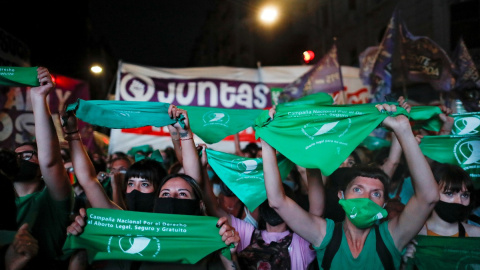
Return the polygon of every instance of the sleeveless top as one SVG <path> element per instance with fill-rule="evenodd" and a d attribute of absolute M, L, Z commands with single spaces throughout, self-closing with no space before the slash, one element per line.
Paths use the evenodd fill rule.
<path fill-rule="evenodd" d="M 468 235 L 465 231 L 463 224 L 462 225 L 460 221 L 458 224 L 459 228 L 459 231 L 455 234 L 448 236 L 438 234 L 433 231 L 428 229 L 428 226 L 426 222 L 425 224 L 426 229 L 427 233 L 427 236 L 437 236 L 454 237 L 468 237 Z"/>
<path fill-rule="evenodd" d="M 252 239 L 250 245 L 243 250 L 238 255 L 238 260 L 241 270 L 248 270 L 267 269 L 276 270 L 291 270 L 291 261 L 288 249 L 291 243 L 293 234 L 292 232 L 278 242 L 270 242 L 270 244 L 266 244 L 261 235 L 261 230 L 255 230 L 252 234 Z"/>

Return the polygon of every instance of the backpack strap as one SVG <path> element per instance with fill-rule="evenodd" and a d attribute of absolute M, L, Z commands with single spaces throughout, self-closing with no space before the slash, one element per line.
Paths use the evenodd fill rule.
<path fill-rule="evenodd" d="M 387 248 L 381 236 L 378 225 L 374 225 L 376 237 L 376 251 L 381 261 L 383 266 L 385 270 L 395 269 L 394 266 L 393 259 L 391 254 Z"/>
<path fill-rule="evenodd" d="M 465 229 L 462 223 L 460 222 L 458 222 L 458 227 L 459 233 L 458 237 L 464 238 L 466 235 Z"/>
<path fill-rule="evenodd" d="M 342 239 L 342 222 L 337 222 L 339 223 L 336 223 L 334 228 L 332 237 L 329 243 L 326 248 L 323 258 L 322 263 L 322 269 L 326 270 L 330 269 L 333 258 L 337 252 L 340 246 Z"/>

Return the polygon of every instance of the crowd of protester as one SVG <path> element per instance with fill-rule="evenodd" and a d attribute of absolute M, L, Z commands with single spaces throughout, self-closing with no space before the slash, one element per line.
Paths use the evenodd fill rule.
<path fill-rule="evenodd" d="M 6 269 L 328 269 L 407 269 L 407 262 L 416 257 L 416 235 L 456 237 L 480 237 L 480 225 L 474 222 L 478 208 L 473 181 L 460 166 L 436 162 L 423 155 L 418 145 L 426 133 L 413 131 L 406 115 L 388 116 L 381 125 L 389 131 L 390 146 L 374 150 L 359 146 L 350 155 L 331 175 L 325 177 L 319 169 L 307 169 L 295 164 L 288 176 L 282 179 L 277 163 L 278 151 L 263 139 L 242 148 L 235 135 L 236 156 L 262 160 L 267 199 L 255 209 L 249 209 L 212 168 L 208 162 L 205 143 L 196 146 L 187 111 L 170 104 L 168 114 L 173 119 L 183 116 L 185 125 L 176 124 L 168 126 L 173 146 L 162 149 L 132 152 L 92 153 L 83 144 L 76 116 L 73 112 L 62 112 L 62 135 L 68 144 L 60 144 L 46 98 L 54 87 L 49 71 L 42 66 L 38 70 L 39 86 L 30 89 L 35 125 L 35 141 L 23 143 L 14 149 L 0 149 L 0 191 L 5 213 L 0 221 L 1 265 Z M 216 217 L 221 239 L 229 249 L 229 257 L 219 251 L 209 254 L 195 264 L 123 260 L 88 261 L 88 249 L 80 249 L 66 257 L 62 249 L 67 237 L 81 235 L 88 223 L 86 211 L 90 208 L 96 208 L 166 214 Z M 378 111 L 395 112 L 398 106 L 410 112 L 411 107 L 401 96 L 396 104 L 376 104 Z M 442 131 L 436 135 L 448 134 L 452 126 L 448 108 L 442 107 Z M 275 107 L 269 111 L 271 119 L 275 119 Z M 329 153 L 319 153 L 318 158 L 328 158 Z M 185 243 L 195 247 L 195 242 Z"/>

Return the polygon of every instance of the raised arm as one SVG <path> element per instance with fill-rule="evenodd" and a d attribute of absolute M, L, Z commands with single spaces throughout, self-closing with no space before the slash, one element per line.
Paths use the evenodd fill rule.
<path fill-rule="evenodd" d="M 182 114 L 185 118 L 184 121 L 185 127 L 183 128 L 179 123 L 175 123 L 174 126 L 179 134 L 180 135 L 182 158 L 182 162 L 185 173 L 195 179 L 200 185 L 202 180 L 201 173 L 199 157 L 194 141 L 194 135 L 190 128 L 187 111 L 179 108 L 173 105 L 170 105 L 168 112 L 172 119 L 179 118 Z"/>
<path fill-rule="evenodd" d="M 65 133 L 66 134 L 65 139 L 68 141 L 71 153 L 72 164 L 73 164 L 75 174 L 79 183 L 82 187 L 92 207 L 99 208 L 122 209 L 112 201 L 109 198 L 100 182 L 98 181 L 95 169 L 82 142 L 81 137 L 79 133 L 77 119 L 73 112 L 67 112 L 62 116 Z"/>
<path fill-rule="evenodd" d="M 383 125 L 392 130 L 395 134 L 402 148 L 410 171 L 415 192 L 400 215 L 389 222 L 389 229 L 398 250 L 402 250 L 417 233 L 421 229 L 439 198 L 437 185 L 429 165 L 419 147 L 416 139 L 412 131 L 408 118 L 402 114 L 396 117 L 388 117 L 383 121 Z M 395 105 L 378 105 L 388 111 L 396 111 Z"/>
<path fill-rule="evenodd" d="M 65 169 L 61 155 L 59 142 L 48 104 L 47 97 L 55 86 L 51 76 L 47 68 L 43 67 L 37 69 L 40 86 L 31 88 L 31 98 L 34 116 L 35 126 L 35 135 L 37 143 L 39 164 L 43 178 L 52 198 L 59 201 L 68 198 L 72 193 L 72 188 Z"/>
<path fill-rule="evenodd" d="M 276 154 L 276 150 L 261 138 L 264 176 L 267 195 L 269 204 L 282 218 L 291 229 L 309 242 L 316 246 L 320 245 L 326 233 L 326 221 L 322 218 L 311 214 L 307 212 L 293 200 L 286 196 L 283 187 L 277 163 Z"/>
<path fill-rule="evenodd" d="M 325 190 L 322 177 L 321 171 L 318 169 L 306 169 L 308 186 L 309 213 L 319 217 L 323 216 L 325 205 Z"/>

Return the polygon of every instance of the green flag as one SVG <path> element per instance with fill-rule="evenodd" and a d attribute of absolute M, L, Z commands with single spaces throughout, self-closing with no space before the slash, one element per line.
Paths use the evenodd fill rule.
<path fill-rule="evenodd" d="M 480 136 L 470 136 L 448 135 L 438 135 L 436 136 L 425 136 L 423 137 L 419 146 L 424 155 L 438 162 L 452 164 L 460 166 L 469 174 L 473 181 L 476 189 L 480 188 Z"/>
<path fill-rule="evenodd" d="M 209 144 L 217 143 L 226 137 L 237 133 L 253 126 L 257 117 L 261 114 L 263 110 L 253 109 L 231 109 L 207 107 L 195 106 L 180 106 L 178 107 L 187 111 L 192 132 L 194 133 L 206 143 Z"/>
<path fill-rule="evenodd" d="M 92 100 L 86 101 L 79 98 L 76 102 L 68 105 L 67 111 L 75 111 L 77 117 L 83 121 L 93 125 L 115 129 L 128 128 L 134 128 L 148 126 L 162 127 L 179 122 L 183 125 L 183 116 L 176 120 L 169 117 L 168 110 L 170 104 L 158 102 L 138 101 L 122 101 L 100 100 Z"/>
<path fill-rule="evenodd" d="M 263 163 L 262 158 L 248 158 L 221 152 L 209 149 L 207 149 L 207 156 L 208 162 L 214 171 L 227 186 L 247 207 L 250 211 L 254 211 L 257 207 L 267 199 L 263 171 Z M 282 155 L 277 155 L 277 161 L 282 180 L 285 179 L 293 168 L 294 164 Z"/>
<path fill-rule="evenodd" d="M 454 124 L 452 128 L 452 134 L 457 135 L 480 135 L 480 112 L 471 112 L 469 113 L 462 113 L 454 114 L 450 115 L 454 118 Z"/>
<path fill-rule="evenodd" d="M 273 120 L 269 118 L 267 110 L 258 117 L 255 126 L 256 138 L 260 137 L 270 144 L 294 163 L 305 168 L 319 168 L 325 176 L 329 176 L 374 129 L 390 114 L 382 113 L 373 105 L 333 105 L 331 106 L 302 106 L 278 107 Z M 399 108 L 391 115 L 408 114 L 403 108 Z"/>
<path fill-rule="evenodd" d="M 22 67 L 4 66 L 0 66 L 0 85 L 9 86 L 30 86 L 35 87 L 40 85 L 37 76 L 38 75 L 37 71 L 37 67 Z"/>
<path fill-rule="evenodd" d="M 431 270 L 432 269 L 460 269 L 464 270 L 471 269 L 480 269 L 480 237 L 467 237 L 463 238 L 453 237 L 429 236 L 419 235 L 415 238 L 417 242 L 415 256 L 407 262 L 407 269 Z"/>
<path fill-rule="evenodd" d="M 227 256 L 230 250 L 224 243 L 216 225 L 218 218 L 214 217 L 149 213 L 143 212 L 93 208 L 87 208 L 87 224 L 84 228 L 84 232 L 78 236 L 69 235 L 63 247 L 65 257 L 69 255 L 76 249 L 86 249 L 90 262 L 100 260 L 130 260 L 194 264 L 209 254 L 220 249 L 224 249 Z"/>

